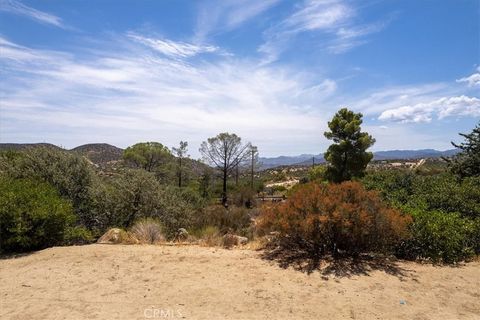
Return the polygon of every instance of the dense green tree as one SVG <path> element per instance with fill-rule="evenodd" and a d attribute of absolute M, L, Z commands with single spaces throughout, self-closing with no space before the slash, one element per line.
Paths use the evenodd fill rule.
<path fill-rule="evenodd" d="M 216 167 L 221 172 L 223 184 L 222 187 L 222 203 L 225 207 L 227 203 L 227 181 L 228 177 L 238 165 L 248 157 L 251 147 L 250 143 L 243 144 L 240 137 L 235 134 L 225 133 L 221 133 L 214 137 L 210 138 L 202 143 L 199 150 L 205 160 L 210 164 Z"/>
<path fill-rule="evenodd" d="M 145 142 L 141 143 L 138 143 L 125 149 L 123 156 L 124 160 L 138 168 L 141 168 L 145 170 L 150 172 L 154 172 L 159 166 L 164 165 L 171 161 L 172 157 L 170 150 L 166 147 L 160 143 L 156 142 Z"/>
<path fill-rule="evenodd" d="M 355 113 L 345 108 L 341 108 L 334 116 L 328 124 L 330 131 L 323 133 L 327 139 L 333 140 L 334 144 L 330 145 L 325 155 L 325 160 L 329 163 L 326 174 L 327 179 L 333 182 L 340 182 L 363 176 L 365 170 L 367 165 L 373 157 L 373 153 L 365 151 L 374 144 L 375 140 L 372 136 L 365 132 L 361 132 L 362 117 L 362 113 Z"/>
<path fill-rule="evenodd" d="M 178 228 L 188 228 L 190 219 L 196 203 L 198 200 L 184 189 L 160 184 L 153 173 L 137 169 L 130 169 L 113 177 L 97 181 L 98 184 L 94 191 L 94 211 L 97 218 L 99 231 L 102 232 L 112 226 L 124 228 L 129 228 L 138 220 L 144 218 L 157 218 L 162 224 L 167 237 L 173 237 Z"/>
<path fill-rule="evenodd" d="M 91 196 L 90 194 L 94 172 L 86 159 L 78 155 L 69 153 L 66 151 L 49 147 L 35 147 L 19 152 L 11 152 L 5 153 L 0 156 L 0 170 L 5 173 L 14 178 L 31 178 L 44 181 L 56 188 L 61 196 L 70 200 L 73 205 L 74 211 L 78 218 L 78 223 L 89 228 L 93 226 L 95 218 L 91 212 Z"/>
<path fill-rule="evenodd" d="M 472 132 L 468 134 L 460 133 L 461 136 L 465 138 L 465 141 L 459 144 L 452 143 L 452 145 L 461 150 L 461 152 L 448 161 L 452 172 L 462 178 L 476 176 L 480 176 L 480 122 L 473 130 Z"/>
<path fill-rule="evenodd" d="M 60 197 L 57 190 L 47 183 L 38 180 L 28 179 L 15 179 L 11 177 L 4 176 L 0 178 L 0 251 L 10 252 L 35 250 L 50 246 L 62 244 L 67 229 L 75 220 L 71 202 Z"/>

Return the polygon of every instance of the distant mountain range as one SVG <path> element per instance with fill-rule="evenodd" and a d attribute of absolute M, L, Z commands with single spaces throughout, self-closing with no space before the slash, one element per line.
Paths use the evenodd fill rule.
<path fill-rule="evenodd" d="M 75 148 L 65 151 L 74 152 L 86 157 L 93 163 L 101 166 L 112 161 L 119 161 L 122 157 L 123 149 L 117 147 L 106 143 L 93 143 L 79 146 Z M 432 149 L 423 149 L 419 150 L 394 150 L 374 152 L 374 160 L 402 160 L 426 158 L 431 158 L 448 157 L 457 154 L 459 149 L 452 149 L 444 151 L 440 151 Z M 261 168 L 266 169 L 281 166 L 287 166 L 296 165 L 300 166 L 311 165 L 314 157 L 315 163 L 325 163 L 323 154 L 303 154 L 296 156 L 260 157 L 260 161 L 262 164 Z M 59 149 L 63 149 L 55 145 L 47 143 L 15 144 L 17 143 L 0 143 L 0 150 L 5 150 L 9 149 L 18 150 L 38 146 L 49 147 Z"/>
<path fill-rule="evenodd" d="M 394 150 L 374 152 L 374 160 L 402 160 L 428 158 L 451 157 L 460 151 L 457 149 L 453 149 L 442 151 L 431 149 L 423 149 L 419 150 Z M 281 166 L 287 166 L 296 165 L 300 166 L 311 165 L 315 160 L 315 163 L 324 163 L 325 161 L 323 154 L 303 154 L 298 156 L 294 156 L 264 157 L 260 157 L 260 161 L 262 164 L 262 169 L 266 169 Z"/>

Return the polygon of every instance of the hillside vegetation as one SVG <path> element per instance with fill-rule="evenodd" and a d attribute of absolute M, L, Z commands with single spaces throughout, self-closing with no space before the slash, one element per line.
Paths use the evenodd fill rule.
<path fill-rule="evenodd" d="M 461 152 L 444 160 L 423 160 L 402 165 L 382 161 L 370 163 L 374 155 L 367 150 L 376 140 L 361 130 L 362 116 L 342 108 L 329 123 L 330 130 L 324 135 L 334 141 L 326 154 L 327 164 L 313 167 L 288 167 L 259 171 L 260 166 L 257 148 L 234 134 L 222 133 L 205 141 L 201 146 L 202 162 L 188 158 L 188 142 L 181 142 L 179 147 L 169 148 L 157 142 L 138 143 L 124 150 L 105 144 L 90 144 L 67 150 L 47 145 L 10 147 L 0 153 L 0 251 L 17 252 L 35 250 L 51 246 L 90 243 L 108 231 L 111 239 L 101 238 L 105 241 L 139 243 L 185 242 L 230 247 L 250 242 L 252 247 L 264 247 L 274 258 L 301 252 L 308 258 L 316 262 L 328 258 L 361 257 L 372 254 L 447 263 L 470 259 L 480 252 L 480 173 L 475 169 L 478 156 L 478 128 L 470 134 L 464 134 L 465 142 L 457 146 Z"/>

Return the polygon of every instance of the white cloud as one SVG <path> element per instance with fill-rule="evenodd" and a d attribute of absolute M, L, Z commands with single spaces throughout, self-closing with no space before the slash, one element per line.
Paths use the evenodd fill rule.
<path fill-rule="evenodd" d="M 78 57 L 59 52 L 54 52 L 22 47 L 0 38 L 0 46 L 19 49 L 8 56 L 0 56 L 0 67 L 5 70 L 3 84 L 0 93 L 2 97 L 2 119 L 17 129 L 2 133 L 2 140 L 14 140 L 28 132 L 40 139 L 50 140 L 50 137 L 57 137 L 58 141 L 53 141 L 69 147 L 94 139 L 103 140 L 123 146 L 142 140 L 156 140 L 169 145 L 174 145 L 181 139 L 190 140 L 194 156 L 195 146 L 208 137 L 223 131 L 232 131 L 257 144 L 265 154 L 271 154 L 281 140 L 283 148 L 293 154 L 305 152 L 304 146 L 317 144 L 326 123 L 325 113 L 327 106 L 321 110 L 310 107 L 320 103 L 337 89 L 335 82 L 330 79 L 312 80 L 312 76 L 284 67 L 259 67 L 256 61 L 234 59 L 230 57 L 218 56 L 215 63 L 200 61 L 195 63 L 180 59 L 181 55 L 168 55 L 162 56 L 146 53 L 140 45 L 133 41 L 122 44 L 128 36 L 102 50 Z M 19 55 L 23 50 L 27 55 Z M 70 133 L 62 136 L 61 132 Z"/>
<path fill-rule="evenodd" d="M 167 56 L 172 57 L 182 57 L 182 58 L 194 56 L 198 54 L 205 53 L 210 53 L 218 51 L 218 47 L 213 46 L 209 46 L 197 45 L 189 43 L 181 42 L 176 42 L 166 39 L 156 39 L 135 34 L 136 33 L 129 33 L 128 37 L 153 49 Z"/>
<path fill-rule="evenodd" d="M 413 105 L 409 105 L 383 111 L 379 116 L 379 120 L 389 120 L 403 122 L 430 122 L 435 117 L 441 119 L 452 116 L 471 116 L 476 117 L 480 116 L 480 99 L 475 97 L 470 97 L 463 95 L 459 96 L 453 97 L 445 97 L 426 103 L 421 103 Z"/>
<path fill-rule="evenodd" d="M 466 84 L 470 87 L 480 86 L 480 67 L 478 67 L 477 70 L 477 72 L 467 77 L 464 77 L 460 79 L 456 80 L 459 83 L 468 83 Z"/>
<path fill-rule="evenodd" d="M 200 8 L 198 18 L 195 34 L 196 41 L 203 42 L 210 34 L 220 34 L 235 29 L 250 19 L 269 9 L 279 2 L 279 0 L 264 0 L 260 1 L 256 0 L 245 0 L 241 1 L 235 0 L 213 0 L 204 2 Z"/>
<path fill-rule="evenodd" d="M 0 0 L 0 11 L 3 11 L 19 15 L 22 15 L 37 21 L 41 23 L 53 25 L 58 27 L 65 28 L 61 18 L 52 14 L 40 11 L 33 8 L 27 6 L 18 1 L 14 0 Z"/>
<path fill-rule="evenodd" d="M 349 2 L 342 0 L 305 0 L 301 6 L 291 15 L 278 24 L 273 26 L 265 32 L 266 41 L 259 47 L 258 51 L 265 54 L 266 57 L 264 63 L 268 63 L 276 60 L 281 53 L 288 47 L 288 43 L 291 39 L 304 32 L 316 32 L 324 36 L 325 49 L 332 53 L 336 54 L 343 53 L 367 42 L 365 37 L 370 34 L 381 31 L 385 27 L 385 23 L 377 23 L 369 25 L 361 25 L 354 20 L 358 13 L 356 9 Z"/>
<path fill-rule="evenodd" d="M 341 1 L 332 0 L 328 1 L 320 0 L 309 0 L 304 3 L 301 9 L 296 12 L 284 21 L 285 26 L 289 29 L 290 32 L 298 32 L 312 30 L 328 30 L 333 29 L 345 23 L 350 18 L 355 15 L 355 10 Z"/>

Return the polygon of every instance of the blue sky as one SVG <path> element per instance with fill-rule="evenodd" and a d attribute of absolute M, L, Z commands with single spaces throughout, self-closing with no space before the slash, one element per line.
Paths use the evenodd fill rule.
<path fill-rule="evenodd" d="M 234 132 L 258 146 L 262 156 L 289 155 L 324 152 L 330 143 L 323 136 L 328 121 L 338 109 L 345 106 L 364 115 L 364 128 L 378 140 L 372 150 L 433 148 L 448 149 L 451 141 L 459 141 L 458 132 L 469 132 L 480 121 L 480 2 L 476 0 L 367 0 L 363 1 L 331 0 L 284 1 L 280 0 L 196 1 L 165 0 L 37 1 L 0 0 L 0 142 L 49 142 L 69 148 L 85 143 L 105 142 L 124 147 L 140 141 L 158 141 L 170 147 L 182 140 L 189 140 L 191 156 L 197 157 L 200 142 L 223 131 Z"/>

